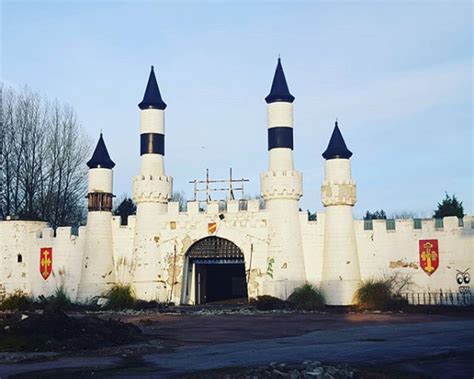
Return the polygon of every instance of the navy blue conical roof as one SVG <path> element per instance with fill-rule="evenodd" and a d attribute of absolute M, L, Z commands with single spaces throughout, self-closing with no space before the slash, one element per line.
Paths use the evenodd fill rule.
<path fill-rule="evenodd" d="M 281 64 L 281 60 L 279 57 L 270 93 L 265 99 L 266 103 L 281 102 L 287 102 L 292 103 L 296 97 L 290 94 L 288 87 L 283 69 Z"/>
<path fill-rule="evenodd" d="M 352 156 L 352 152 L 348 149 L 338 126 L 338 122 L 336 120 L 334 129 L 330 140 L 328 146 L 326 150 L 322 155 L 326 160 L 340 158 L 344 159 L 348 159 Z"/>
<path fill-rule="evenodd" d="M 116 165 L 111 159 L 106 147 L 105 144 L 102 133 L 101 132 L 100 137 L 91 159 L 87 162 L 87 166 L 91 169 L 96 168 L 104 168 L 111 169 Z"/>
<path fill-rule="evenodd" d="M 151 66 L 151 70 L 148 81 L 143 100 L 138 105 L 140 109 L 158 109 L 163 110 L 168 106 L 162 99 L 155 75 L 153 66 Z"/>

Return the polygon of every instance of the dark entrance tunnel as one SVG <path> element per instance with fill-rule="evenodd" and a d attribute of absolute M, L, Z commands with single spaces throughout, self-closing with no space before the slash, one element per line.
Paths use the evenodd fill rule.
<path fill-rule="evenodd" d="M 198 304 L 244 298 L 248 298 L 244 258 L 243 254 L 239 247 L 230 241 L 219 237 L 211 236 L 198 241 L 190 247 L 188 254 L 189 264 L 194 265 L 195 299 L 195 303 Z"/>
<path fill-rule="evenodd" d="M 245 273 L 245 268 L 243 263 L 230 263 L 220 264 L 216 263 L 206 264 L 196 264 L 196 286 L 198 286 L 196 296 L 200 300 L 199 303 L 203 303 L 216 302 L 226 300 L 242 298 L 247 298 L 247 287 Z"/>

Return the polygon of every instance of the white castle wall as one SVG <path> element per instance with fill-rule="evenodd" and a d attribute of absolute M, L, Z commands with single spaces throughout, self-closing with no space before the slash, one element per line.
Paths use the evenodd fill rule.
<path fill-rule="evenodd" d="M 422 220 L 422 229 L 413 229 L 414 220 L 395 220 L 396 227 L 395 231 L 387 230 L 385 220 L 373 220 L 373 230 L 364 230 L 364 221 L 355 221 L 356 235 L 362 279 L 376 278 L 391 275 L 397 272 L 410 277 L 413 283 L 407 292 L 459 292 L 459 285 L 456 281 L 456 270 L 464 271 L 469 268 L 471 277 L 473 277 L 474 265 L 474 233 L 472 216 L 464 216 L 464 227 L 459 227 L 457 217 L 445 217 L 443 221 L 444 227 L 437 230 L 433 219 Z M 439 246 L 439 268 L 430 276 L 420 268 L 419 259 L 419 240 L 437 239 Z M 472 293 L 472 279 L 469 284 Z"/>
<path fill-rule="evenodd" d="M 37 231 L 46 227 L 46 223 L 40 222 L 5 221 L 0 223 L 0 297 L 14 292 L 18 290 L 28 293 L 31 291 L 31 278 L 28 271 L 34 257 L 30 256 L 33 249 L 33 242 L 36 236 Z M 39 267 L 39 251 L 37 261 Z M 20 256 L 21 262 L 17 262 Z"/>
<path fill-rule="evenodd" d="M 194 291 L 188 291 L 187 295 L 183 286 L 184 280 L 183 276 L 186 262 L 185 255 L 191 245 L 195 242 L 210 235 L 208 231 L 208 224 L 214 221 L 217 225 L 217 231 L 211 235 L 228 239 L 237 245 L 242 251 L 245 257 L 246 268 L 249 272 L 249 295 L 254 297 L 263 294 L 262 284 L 267 268 L 267 248 L 268 244 L 267 215 L 265 211 L 258 211 L 258 201 L 249 201 L 248 210 L 244 211 L 239 210 L 237 201 L 228 201 L 226 212 L 219 212 L 218 203 L 209 203 L 207 211 L 199 211 L 198 202 L 188 202 L 188 212 L 178 212 L 179 203 L 169 202 L 167 213 L 159 216 L 159 227 L 155 230 L 154 235 L 162 261 L 163 269 L 160 273 L 160 279 L 164 292 L 164 300 L 168 300 L 178 303 L 185 303 L 194 304 Z M 132 256 L 122 253 L 126 260 Z M 223 215 L 224 219 L 220 219 L 219 215 Z M 122 240 L 128 241 L 124 236 Z"/>
<path fill-rule="evenodd" d="M 324 238 L 324 221 L 325 213 L 317 213 L 317 221 L 308 221 L 308 217 L 307 212 L 300 212 L 300 218 L 302 238 L 305 269 L 307 281 L 316 285 L 319 286 L 322 277 Z"/>
<path fill-rule="evenodd" d="M 423 220 L 421 230 L 413 229 L 413 220 L 396 220 L 396 231 L 387 230 L 385 220 L 373 220 L 373 230 L 364 230 L 364 223 L 361 219 L 354 222 L 362 280 L 387 276 L 398 272 L 404 275 L 409 275 L 413 283 L 407 292 L 420 292 L 459 291 L 459 285 L 456 280 L 456 270 L 464 271 L 470 267 L 471 277 L 474 270 L 474 216 L 464 216 L 464 227 L 459 227 L 457 219 L 453 217 L 444 218 L 444 229 L 435 229 L 433 219 Z M 160 253 L 164 256 L 165 270 L 161 273 L 168 300 L 178 303 L 194 304 L 194 291 L 189 291 L 187 297 L 183 285 L 183 275 L 186 252 L 193 243 L 208 236 L 208 222 L 217 222 L 216 236 L 229 239 L 242 249 L 245 257 L 245 267 L 247 271 L 249 298 L 265 294 L 264 284 L 273 279 L 268 275 L 269 265 L 269 253 L 268 210 L 259 210 L 257 201 L 249 201 L 248 210 L 239 210 L 238 202 L 232 201 L 227 203 L 227 211 L 219 212 L 217 203 L 209 203 L 207 211 L 199 211 L 197 203 L 189 202 L 187 212 L 178 212 L 178 203 L 169 203 L 167 212 L 160 217 L 156 235 L 159 239 Z M 70 228 L 58 228 L 54 238 L 52 230 L 45 228 L 45 223 L 28 221 L 1 221 L 0 226 L 0 294 L 9 294 L 21 290 L 36 297 L 40 295 L 49 296 L 60 286 L 64 286 L 71 298 L 75 299 L 81 273 L 81 265 L 85 247 L 86 228 L 80 228 L 78 236 L 70 235 Z M 322 277 L 325 213 L 318 213 L 316 221 L 307 221 L 307 213 L 299 212 L 306 274 L 307 281 L 319 285 Z M 128 218 L 128 226 L 121 226 L 119 217 L 112 217 L 113 248 L 116 280 L 121 283 L 131 283 L 130 272 L 132 261 L 135 216 Z M 419 266 L 419 250 L 418 243 L 419 239 L 438 239 L 440 252 L 440 266 L 430 277 Z M 39 253 L 41 247 L 51 247 L 53 251 L 53 272 L 46 281 L 41 277 L 39 269 Z M 22 263 L 17 262 L 17 254 L 22 254 Z M 223 219 L 218 218 L 220 214 L 224 215 Z M 473 292 L 471 279 L 470 287 Z"/>
<path fill-rule="evenodd" d="M 5 221 L 0 223 L 0 295 L 3 287 L 5 294 L 11 294 L 18 290 L 36 297 L 40 295 L 51 296 L 61 285 L 75 301 L 77 289 L 80 278 L 80 271 L 84 246 L 85 228 L 79 228 L 79 236 L 72 235 L 70 227 L 62 227 L 57 229 L 55 238 L 52 229 L 46 228 L 46 224 L 42 222 L 24 221 Z M 53 263 L 51 275 L 45 280 L 40 273 L 40 248 L 52 248 L 53 254 Z M 22 257 L 22 263 L 17 262 L 19 253 Z"/>
<path fill-rule="evenodd" d="M 134 233 L 136 221 L 136 216 L 129 216 L 128 219 L 127 225 L 121 225 L 121 221 L 119 216 L 114 216 L 112 219 L 112 234 L 114 257 L 116 283 L 125 284 L 131 283 L 132 278 L 131 274 L 132 268 L 132 261 L 134 237 Z"/>
<path fill-rule="evenodd" d="M 54 236 L 54 232 L 51 228 L 44 229 L 38 233 L 33 241 L 33 245 L 32 249 L 29 253 L 29 274 L 31 282 L 31 295 L 35 297 L 42 295 L 47 296 L 53 295 L 56 290 L 61 287 L 68 293 L 72 300 L 76 300 L 78 286 L 81 276 L 81 269 L 83 254 L 85 247 L 86 228 L 83 227 L 79 228 L 79 236 L 71 235 L 71 227 L 59 227 L 56 231 L 56 236 Z M 48 279 L 44 280 L 39 271 L 39 260 L 40 248 L 51 247 L 53 251 L 53 259 L 52 272 Z"/>

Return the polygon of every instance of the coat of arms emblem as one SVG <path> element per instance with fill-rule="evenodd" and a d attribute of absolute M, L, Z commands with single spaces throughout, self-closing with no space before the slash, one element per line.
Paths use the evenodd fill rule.
<path fill-rule="evenodd" d="M 52 253 L 52 248 L 40 248 L 40 273 L 44 280 L 48 279 L 52 271 L 52 258 L 53 260 Z"/>
<path fill-rule="evenodd" d="M 419 247 L 420 267 L 430 276 L 436 271 L 439 266 L 439 257 L 438 240 L 419 240 Z"/>

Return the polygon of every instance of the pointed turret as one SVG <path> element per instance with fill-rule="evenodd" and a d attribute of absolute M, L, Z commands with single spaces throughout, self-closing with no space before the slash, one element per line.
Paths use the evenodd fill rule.
<path fill-rule="evenodd" d="M 109 290 L 111 285 L 115 282 L 115 275 L 113 253 L 112 220 L 113 186 L 113 168 L 115 164 L 111 159 L 101 133 L 92 157 L 87 163 L 89 168 L 88 172 L 87 217 L 87 229 L 82 266 L 81 277 L 77 297 L 78 301 L 87 303 L 90 299 L 101 295 Z"/>
<path fill-rule="evenodd" d="M 299 199 L 302 195 L 302 174 L 295 169 L 293 155 L 294 146 L 293 135 L 293 102 L 295 98 L 290 94 L 281 63 L 279 58 L 270 93 L 266 98 L 267 106 L 268 152 L 268 170 L 260 174 L 261 184 L 261 193 L 266 203 L 266 208 L 269 214 L 268 223 L 272 237 L 269 243 L 269 255 L 266 259 L 270 259 L 274 262 L 272 278 L 265 279 L 263 287 L 265 295 L 271 295 L 286 299 L 293 289 L 304 283 L 306 277 L 302 243 L 302 233 L 300 225 Z"/>
<path fill-rule="evenodd" d="M 325 152 L 321 155 L 327 160 L 334 159 L 348 159 L 352 156 L 352 152 L 348 149 L 346 145 L 343 137 L 338 126 L 338 122 L 336 120 L 334 129 L 327 148 Z"/>
<path fill-rule="evenodd" d="M 326 151 L 322 154 L 325 159 L 325 174 L 321 189 L 321 200 L 326 210 L 324 218 L 324 232 L 323 267 L 320 286 L 328 305 L 351 305 L 354 295 L 360 284 L 360 271 L 352 208 L 356 202 L 356 185 L 351 176 L 351 160 L 352 152 L 348 150 L 336 121 L 333 133 Z"/>
<path fill-rule="evenodd" d="M 156 233 L 164 219 L 160 216 L 166 214 L 168 210 L 168 201 L 171 197 L 172 191 L 172 177 L 165 175 L 165 110 L 166 106 L 161 97 L 152 66 L 143 101 L 139 104 L 140 112 L 140 174 L 133 179 L 133 199 L 137 205 L 132 266 L 130 272 L 133 291 L 137 298 L 144 300 L 156 300 L 165 301 L 169 295 L 169 290 L 165 281 L 159 279 L 167 269 L 167 261 L 165 252 L 157 242 Z"/>
<path fill-rule="evenodd" d="M 278 62 L 275 73 L 270 93 L 264 100 L 269 104 L 275 102 L 287 102 L 291 103 L 295 100 L 294 96 L 290 94 L 283 69 L 281 64 L 281 60 L 282 59 L 278 58 Z"/>
<path fill-rule="evenodd" d="M 104 168 L 111 169 L 116 165 L 111 159 L 105 144 L 102 133 L 100 133 L 100 137 L 93 154 L 91 159 L 87 162 L 87 166 L 91 169 L 96 168 Z"/>
<path fill-rule="evenodd" d="M 163 110 L 168 106 L 162 99 L 155 75 L 153 66 L 151 66 L 151 70 L 149 78 L 145 92 L 142 102 L 138 105 L 140 109 L 156 109 Z"/>

